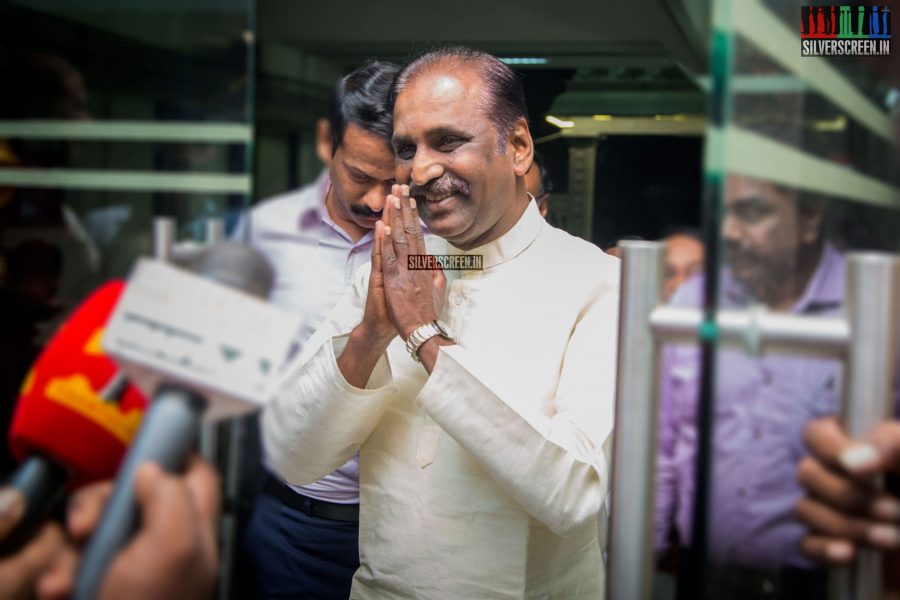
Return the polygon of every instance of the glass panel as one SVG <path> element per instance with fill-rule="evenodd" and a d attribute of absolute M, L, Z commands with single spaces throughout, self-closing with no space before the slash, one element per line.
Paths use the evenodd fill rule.
<path fill-rule="evenodd" d="M 195 0 L 186 2 L 30 1 L 0 2 L 0 78 L 4 88 L 0 103 L 0 356 L 0 427 L 5 433 L 23 376 L 56 326 L 92 290 L 105 279 L 125 277 L 136 256 L 149 253 L 152 217 L 159 215 L 176 216 L 181 239 L 203 240 L 205 217 L 222 217 L 232 226 L 241 208 L 249 203 L 252 181 L 249 161 L 253 130 L 253 0 Z M 11 465 L 4 443 L 0 471 L 7 472 Z"/>
<path fill-rule="evenodd" d="M 712 110 L 705 157 L 707 243 L 711 252 L 705 276 L 688 282 L 673 298 L 673 304 L 706 307 L 710 316 L 729 310 L 765 311 L 814 318 L 842 316 L 847 254 L 856 250 L 900 250 L 900 192 L 897 187 L 898 81 L 890 76 L 890 56 L 801 56 L 800 6 L 775 0 L 717 0 L 711 60 Z M 803 430 L 812 419 L 838 414 L 844 373 L 839 360 L 770 352 L 753 355 L 750 336 L 743 348 L 721 342 L 698 347 L 668 346 L 664 351 L 657 518 L 657 550 L 682 545 L 679 583 L 686 597 L 823 598 L 826 592 L 826 573 L 804 557 L 799 544 L 805 529 L 794 516 L 794 505 L 802 494 L 795 478 L 796 465 L 805 454 Z M 711 427 L 699 426 L 707 409 Z M 711 375 L 708 389 L 703 389 L 704 374 Z"/>

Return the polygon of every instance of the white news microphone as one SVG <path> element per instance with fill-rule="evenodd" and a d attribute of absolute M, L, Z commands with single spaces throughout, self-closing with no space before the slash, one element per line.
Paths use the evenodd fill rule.
<path fill-rule="evenodd" d="M 299 316 L 265 302 L 275 277 L 266 259 L 246 245 L 223 241 L 186 260 L 193 273 L 162 262 L 143 259 L 135 266 L 125 291 L 107 325 L 103 340 L 104 351 L 116 361 L 127 378 L 153 398 L 134 442 L 117 477 L 114 492 L 84 554 L 76 582 L 74 600 L 93 600 L 97 595 L 111 561 L 132 536 L 137 526 L 137 506 L 134 496 L 134 483 L 138 466 L 151 460 L 171 472 L 181 470 L 195 442 L 201 420 L 246 414 L 261 407 L 268 397 L 274 373 L 287 357 L 300 324 Z"/>

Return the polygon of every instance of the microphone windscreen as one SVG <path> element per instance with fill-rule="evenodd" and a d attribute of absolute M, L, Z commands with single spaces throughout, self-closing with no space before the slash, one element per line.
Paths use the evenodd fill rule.
<path fill-rule="evenodd" d="M 212 245 L 190 256 L 185 262 L 184 267 L 193 272 L 223 285 L 263 299 L 267 299 L 274 283 L 274 271 L 268 259 L 249 245 L 231 241 L 223 241 Z"/>
<path fill-rule="evenodd" d="M 29 372 L 22 386 L 9 435 L 10 448 L 17 460 L 21 461 L 32 455 L 42 455 L 58 462 L 71 471 L 73 486 L 114 476 L 128 446 L 136 433 L 146 406 L 146 398 L 133 386 L 125 384 L 114 362 L 103 353 L 101 343 L 104 327 L 126 285 L 121 281 L 112 281 L 92 293 L 61 326 L 48 343 Z"/>

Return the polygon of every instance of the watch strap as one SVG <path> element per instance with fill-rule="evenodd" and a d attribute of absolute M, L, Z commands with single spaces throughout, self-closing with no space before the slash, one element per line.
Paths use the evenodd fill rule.
<path fill-rule="evenodd" d="M 409 336 L 406 341 L 406 348 L 415 362 L 421 362 L 418 356 L 418 351 L 424 343 L 433 337 L 439 336 L 449 340 L 452 340 L 445 326 L 440 321 L 436 320 L 417 327 Z"/>

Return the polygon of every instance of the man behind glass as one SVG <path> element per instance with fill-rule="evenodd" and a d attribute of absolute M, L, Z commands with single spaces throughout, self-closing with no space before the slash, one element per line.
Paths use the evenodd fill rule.
<path fill-rule="evenodd" d="M 391 115 L 386 99 L 398 67 L 390 63 L 372 62 L 339 80 L 331 97 L 330 132 L 320 124 L 317 134 L 319 155 L 329 162 L 329 170 L 312 185 L 265 202 L 252 212 L 248 231 L 243 223 L 237 234 L 268 257 L 277 271 L 271 301 L 301 314 L 304 320 L 296 342 L 301 349 L 350 284 L 353 273 L 370 259 L 375 222 L 380 218 L 386 196 L 394 179 L 394 154 L 390 145 Z M 245 548 L 256 598 L 348 598 L 351 579 L 358 565 L 359 473 L 358 456 L 354 454 L 330 473 L 303 486 L 288 486 L 266 465 L 265 481 L 246 530 Z"/>
<path fill-rule="evenodd" d="M 792 512 L 801 492 L 795 478 L 795 466 L 805 453 L 801 436 L 805 425 L 815 417 L 836 413 L 841 370 L 838 361 L 772 354 L 756 358 L 742 350 L 720 350 L 717 355 L 714 435 L 708 521 L 710 557 L 715 564 L 709 582 L 720 597 L 739 593 L 741 598 L 819 598 L 824 592 L 822 576 L 801 553 L 799 543 L 804 531 Z M 767 310 L 805 315 L 836 315 L 841 311 L 845 260 L 823 237 L 824 203 L 815 199 L 798 198 L 790 191 L 769 182 L 733 175 L 728 179 L 722 235 L 726 264 L 720 290 L 720 307 L 726 309 L 763 305 Z M 696 416 L 700 361 L 697 347 L 675 346 L 665 349 L 662 369 L 660 444 L 657 475 L 656 546 L 662 552 L 674 526 L 683 545 L 690 541 L 697 431 Z M 702 277 L 688 281 L 673 297 L 673 305 L 700 306 L 702 294 Z"/>

